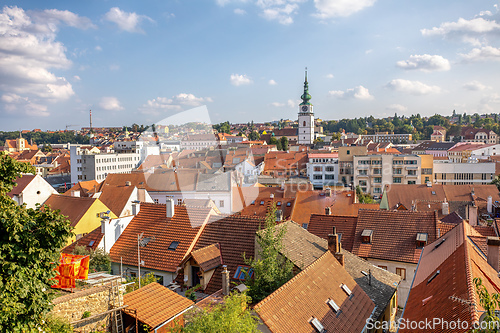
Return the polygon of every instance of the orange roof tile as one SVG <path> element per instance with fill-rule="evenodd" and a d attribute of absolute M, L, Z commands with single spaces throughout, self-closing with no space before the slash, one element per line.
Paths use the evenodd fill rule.
<path fill-rule="evenodd" d="M 135 186 L 121 186 L 105 185 L 100 188 L 101 193 L 98 198 L 102 202 L 117 216 L 120 216 L 123 211 L 125 207 L 128 203 L 135 188 Z"/>
<path fill-rule="evenodd" d="M 202 270 L 206 272 L 217 267 L 222 264 L 222 259 L 219 244 L 213 244 L 208 246 L 207 246 L 191 252 L 191 256 L 199 265 Z"/>
<path fill-rule="evenodd" d="M 372 312 L 375 306 L 374 304 L 362 289 L 328 250 L 326 253 L 273 293 L 257 304 L 254 308 L 264 323 L 273 333 L 306 332 L 317 332 L 310 322 L 313 317 L 320 321 L 327 332 L 361 332 Z M 341 308 L 337 313 L 326 303 L 330 298 Z M 353 296 L 349 297 L 346 292 L 342 289 L 341 285 L 346 285 L 351 291 Z"/>
<path fill-rule="evenodd" d="M 184 257 L 192 248 L 198 237 L 200 232 L 205 225 L 211 212 L 210 208 L 178 206 L 175 206 L 175 215 L 171 218 L 166 218 L 166 205 L 146 203 L 141 203 L 140 212 L 134 217 L 110 250 L 110 257 L 113 262 L 119 262 L 122 258 L 123 264 L 132 265 L 137 265 L 137 235 L 143 233 L 143 237 L 147 237 L 152 239 L 147 245 L 141 248 L 141 261 L 143 259 L 145 268 L 156 269 L 161 271 L 176 272 L 177 268 Z M 173 250 L 169 248 L 173 242 L 178 242 L 177 247 Z"/>
<path fill-rule="evenodd" d="M 342 234 L 340 241 L 343 248 L 349 251 L 352 251 L 357 220 L 357 217 L 312 214 L 310 218 L 307 230 L 311 233 L 323 239 L 328 239 L 328 235 L 333 233 L 333 227 L 335 227 L 337 234 Z"/>
<path fill-rule="evenodd" d="M 65 196 L 67 195 L 52 194 L 47 200 L 44 204 L 48 206 L 53 210 L 60 210 L 61 215 L 67 216 L 71 222 L 71 226 L 74 227 L 80 220 L 92 205 L 97 199 L 92 198 Z"/>
<path fill-rule="evenodd" d="M 84 246 L 86 250 L 96 250 L 104 235 L 101 231 L 101 227 L 100 226 L 95 229 L 78 240 L 67 246 L 61 250 L 61 252 L 71 254 L 74 250 L 76 246 Z"/>
<path fill-rule="evenodd" d="M 14 187 L 7 195 L 12 198 L 14 196 L 21 194 L 24 190 L 31 182 L 36 176 L 31 174 L 23 174 L 15 180 L 16 185 Z"/>
<path fill-rule="evenodd" d="M 157 283 L 153 282 L 132 292 L 125 294 L 123 301 L 125 305 L 128 305 L 127 310 L 137 310 L 137 319 L 148 326 L 153 329 L 179 314 L 183 311 L 194 305 L 194 302 L 180 295 Z M 133 313 L 127 311 L 128 314 L 134 317 Z"/>

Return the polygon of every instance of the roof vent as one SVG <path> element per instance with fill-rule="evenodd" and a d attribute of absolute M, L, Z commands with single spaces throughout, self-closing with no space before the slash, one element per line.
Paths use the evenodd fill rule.
<path fill-rule="evenodd" d="M 437 270 L 439 271 L 435 271 L 437 272 L 435 273 L 428 279 L 427 284 L 428 284 L 440 274 L 440 270 Z"/>
<path fill-rule="evenodd" d="M 326 303 L 332 308 L 332 309 L 336 314 L 340 309 L 340 308 L 332 299 L 328 299 Z"/>
<path fill-rule="evenodd" d="M 427 244 L 428 238 L 428 234 L 426 233 L 417 233 L 416 239 L 417 245 L 417 247 L 423 247 Z"/>
<path fill-rule="evenodd" d="M 274 195 L 272 192 L 270 195 L 271 200 L 272 199 L 274 199 Z"/>
<path fill-rule="evenodd" d="M 319 320 L 317 318 L 313 317 L 310 321 L 311 325 L 315 328 L 317 332 L 322 333 L 326 332 L 326 330 Z"/>
<path fill-rule="evenodd" d="M 426 183 L 427 187 L 432 187 L 432 182 L 429 181 Z"/>
<path fill-rule="evenodd" d="M 441 239 L 436 245 L 435 243 L 434 249 L 437 249 L 439 247 L 445 242 L 446 238 Z"/>
<path fill-rule="evenodd" d="M 347 285 L 343 284 L 342 283 L 341 287 L 348 296 L 351 296 L 352 292 L 348 287 Z"/>

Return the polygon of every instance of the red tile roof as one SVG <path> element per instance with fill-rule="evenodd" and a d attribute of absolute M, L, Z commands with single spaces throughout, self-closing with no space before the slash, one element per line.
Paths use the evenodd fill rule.
<path fill-rule="evenodd" d="M 310 218 L 307 230 L 311 233 L 323 239 L 328 239 L 328 235 L 333 233 L 333 227 L 336 227 L 337 234 L 342 234 L 340 241 L 343 249 L 351 251 L 353 246 L 357 220 L 357 217 L 326 215 L 321 215 L 313 214 Z"/>
<path fill-rule="evenodd" d="M 148 326 L 153 329 L 168 320 L 174 317 L 194 304 L 194 302 L 178 294 L 159 284 L 154 282 L 124 295 L 124 304 L 128 305 L 127 310 L 137 310 L 137 319 Z M 127 311 L 127 314 L 134 316 L 131 312 Z"/>
<path fill-rule="evenodd" d="M 437 228 L 437 214 L 433 212 L 391 211 L 360 210 L 357 222 L 353 247 L 352 252 L 360 257 L 414 263 L 418 262 L 422 249 L 416 247 L 416 241 L 417 233 L 427 233 L 429 242 L 436 240 Z M 363 244 L 361 235 L 364 230 L 372 230 L 373 232 L 371 243 Z"/>
<path fill-rule="evenodd" d="M 201 269 L 205 272 L 215 268 L 222 265 L 222 258 L 219 244 L 214 244 L 192 251 L 190 256 L 197 262 Z"/>
<path fill-rule="evenodd" d="M 329 251 L 326 253 L 273 293 L 257 304 L 254 308 L 264 323 L 273 333 L 306 332 L 317 332 L 310 322 L 313 317 L 320 321 L 327 332 L 361 332 L 372 312 L 375 306 L 366 294 Z M 337 314 L 327 303 L 330 298 L 341 308 Z M 341 286 L 345 284 L 352 292 L 352 297 L 348 296 Z"/>
<path fill-rule="evenodd" d="M 67 246 L 61 250 L 61 252 L 71 254 L 74 250 L 76 246 L 84 246 L 86 250 L 96 250 L 104 235 L 101 231 L 101 227 L 98 227 L 78 240 Z"/>
<path fill-rule="evenodd" d="M 15 180 L 16 185 L 15 186 L 12 190 L 11 192 L 7 193 L 8 196 L 12 198 L 13 196 L 17 196 L 23 192 L 24 190 L 28 185 L 36 176 L 31 174 L 23 174 Z"/>
<path fill-rule="evenodd" d="M 96 192 L 97 192 L 97 188 L 99 187 L 99 183 L 97 181 L 93 180 L 88 180 L 90 181 L 81 181 L 76 184 L 69 189 L 69 190 L 64 193 L 64 195 L 72 195 L 73 191 L 79 191 L 81 197 L 85 197 L 90 196 Z"/>
<path fill-rule="evenodd" d="M 132 265 L 137 265 L 137 238 L 142 232 L 144 237 L 152 238 L 146 246 L 140 248 L 141 256 L 141 260 L 143 260 L 146 268 L 155 269 L 162 271 L 176 272 L 177 268 L 182 260 L 192 249 L 201 231 L 208 220 L 211 210 L 208 208 L 197 207 L 175 206 L 175 215 L 171 218 L 166 218 L 166 205 L 146 203 L 141 203 L 141 208 L 139 213 L 134 217 L 110 250 L 110 257 L 113 262 L 119 262 L 122 258 L 123 264 Z M 168 250 L 172 242 L 180 242 L 175 250 Z"/>
<path fill-rule="evenodd" d="M 65 196 L 67 195 L 52 194 L 47 200 L 44 204 L 48 206 L 53 210 L 60 210 L 61 215 L 67 216 L 71 222 L 71 226 L 74 227 L 80 220 L 92 205 L 97 199 L 92 198 Z"/>
<path fill-rule="evenodd" d="M 121 186 L 105 185 L 100 188 L 100 192 L 103 192 L 98 196 L 99 200 L 105 204 L 116 216 L 120 216 L 123 211 L 125 207 L 129 202 L 133 192 L 136 186 Z"/>

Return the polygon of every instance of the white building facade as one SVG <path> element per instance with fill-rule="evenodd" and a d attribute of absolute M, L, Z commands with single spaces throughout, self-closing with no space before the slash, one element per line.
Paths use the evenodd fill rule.
<path fill-rule="evenodd" d="M 304 92 L 301 98 L 303 102 L 299 104 L 298 123 L 298 141 L 297 141 L 299 145 L 312 145 L 314 141 L 314 132 L 315 124 L 314 119 L 313 106 L 310 102 L 311 96 L 308 91 L 307 70 L 305 76 L 304 88 Z"/>
<path fill-rule="evenodd" d="M 339 172 L 338 154 L 329 154 L 325 153 L 323 154 L 308 154 L 307 175 L 314 188 L 321 189 L 325 186 L 336 186 L 339 182 L 338 178 Z"/>

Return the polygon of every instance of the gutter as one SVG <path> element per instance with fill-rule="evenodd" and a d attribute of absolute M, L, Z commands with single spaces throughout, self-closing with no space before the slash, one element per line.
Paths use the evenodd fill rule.
<path fill-rule="evenodd" d="M 361 332 L 362 333 L 364 333 L 366 330 L 368 324 L 373 318 L 373 316 L 378 307 L 376 306 L 375 306 L 370 316 L 370 320 L 366 321 L 364 326 Z"/>

